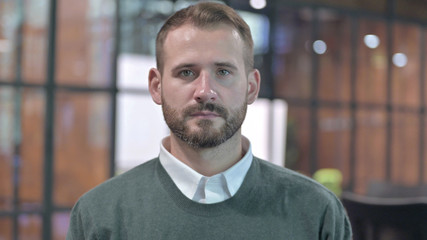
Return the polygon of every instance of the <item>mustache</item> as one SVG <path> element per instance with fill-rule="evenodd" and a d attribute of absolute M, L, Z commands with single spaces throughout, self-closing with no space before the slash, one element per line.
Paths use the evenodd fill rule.
<path fill-rule="evenodd" d="M 202 111 L 208 111 L 217 113 L 219 115 L 225 119 L 227 119 L 228 115 L 227 109 L 220 105 L 212 103 L 201 103 L 199 104 L 190 106 L 184 109 L 184 116 L 188 116 L 194 113 Z"/>

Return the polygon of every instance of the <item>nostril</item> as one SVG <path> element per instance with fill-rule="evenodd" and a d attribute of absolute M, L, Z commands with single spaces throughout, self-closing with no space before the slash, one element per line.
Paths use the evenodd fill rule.
<path fill-rule="evenodd" d="M 216 91 L 213 90 L 209 84 L 205 81 L 196 89 L 196 90 L 194 93 L 194 100 L 198 102 L 207 102 L 216 101 L 217 95 Z"/>
<path fill-rule="evenodd" d="M 195 99 L 197 102 L 201 102 L 202 100 L 203 99 L 199 96 L 195 97 Z"/>

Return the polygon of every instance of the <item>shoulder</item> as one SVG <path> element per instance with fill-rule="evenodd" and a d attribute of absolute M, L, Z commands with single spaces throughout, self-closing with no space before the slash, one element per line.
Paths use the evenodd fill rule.
<path fill-rule="evenodd" d="M 112 178 L 90 190 L 81 197 L 74 206 L 71 212 L 69 229 L 67 239 L 84 239 L 87 235 L 87 239 L 110 239 L 108 230 L 117 228 L 117 221 L 121 221 L 120 217 L 124 214 L 132 216 L 131 212 L 138 208 L 137 204 L 143 201 L 143 197 L 151 194 L 156 189 L 155 182 L 156 169 L 158 162 L 158 157 L 140 165 L 122 174 Z"/>
<path fill-rule="evenodd" d="M 293 170 L 284 167 L 278 166 L 274 164 L 264 160 L 258 158 L 254 158 L 255 163 L 259 165 L 259 169 L 262 177 L 267 179 L 267 180 L 276 182 L 288 185 L 298 185 L 299 187 L 304 186 L 313 187 L 318 188 L 319 187 L 323 189 L 324 187 L 312 179 L 308 177 Z"/>
<path fill-rule="evenodd" d="M 262 189 L 271 189 L 263 191 L 274 198 L 281 201 L 286 208 L 289 215 L 296 219 L 303 215 L 307 217 L 303 221 L 312 221 L 317 218 L 322 224 L 323 234 L 330 234 L 330 236 L 345 234 L 337 239 L 348 239 L 351 234 L 351 230 L 348 218 L 345 210 L 341 202 L 337 196 L 321 184 L 308 177 L 289 169 L 281 167 L 260 159 L 255 158 L 254 163 L 259 166 L 260 178 L 263 185 Z M 334 234 L 330 231 L 336 231 Z"/>
<path fill-rule="evenodd" d="M 255 163 L 259 166 L 260 176 L 263 183 L 280 191 L 286 194 L 286 198 L 297 198 L 298 200 L 311 201 L 315 201 L 319 204 L 320 203 L 327 205 L 334 204 L 332 205 L 341 204 L 335 194 L 319 183 L 310 178 L 295 171 L 279 166 L 258 158 L 254 158 Z"/>
<path fill-rule="evenodd" d="M 158 157 L 149 161 L 139 165 L 130 170 L 112 178 L 97 186 L 81 196 L 79 200 L 80 204 L 87 205 L 93 205 L 91 204 L 101 205 L 107 201 L 111 203 L 113 201 L 118 201 L 121 199 L 126 199 L 129 195 L 133 195 L 136 191 L 143 192 L 146 185 L 148 184 L 143 184 L 149 182 L 154 178 L 155 172 L 156 167 L 158 163 Z"/>

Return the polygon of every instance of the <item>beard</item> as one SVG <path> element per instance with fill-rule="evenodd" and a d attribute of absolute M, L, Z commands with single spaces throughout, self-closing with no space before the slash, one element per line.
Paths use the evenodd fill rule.
<path fill-rule="evenodd" d="M 190 146 L 196 149 L 201 148 L 210 148 L 218 146 L 232 137 L 240 128 L 246 115 L 247 105 L 245 101 L 242 106 L 241 106 L 234 110 L 229 111 L 223 106 L 213 103 L 200 103 L 187 107 L 180 113 L 175 109 L 174 109 L 163 99 L 162 109 L 165 121 L 173 134 Z M 203 119 L 197 120 L 197 130 L 191 130 L 187 122 L 190 120 L 192 114 L 200 111 L 209 111 L 214 112 L 224 119 L 225 123 L 218 129 L 215 128 L 212 120 L 208 119 Z"/>

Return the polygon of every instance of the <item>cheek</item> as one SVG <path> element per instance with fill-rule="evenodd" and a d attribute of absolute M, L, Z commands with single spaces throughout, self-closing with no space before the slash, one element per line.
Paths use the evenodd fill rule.
<path fill-rule="evenodd" d="M 235 89 L 230 91 L 228 95 L 229 95 L 230 101 L 235 103 L 236 107 L 237 105 L 241 105 L 241 103 L 246 101 L 247 95 L 247 86 L 245 85 L 243 86 L 239 86 L 239 87 Z"/>
<path fill-rule="evenodd" d="M 169 103 L 170 104 L 175 105 L 176 102 L 184 100 L 186 95 L 185 94 L 184 88 L 180 86 L 173 86 L 171 83 L 170 85 L 164 86 L 162 90 L 162 95 L 163 99 L 166 99 Z"/>

